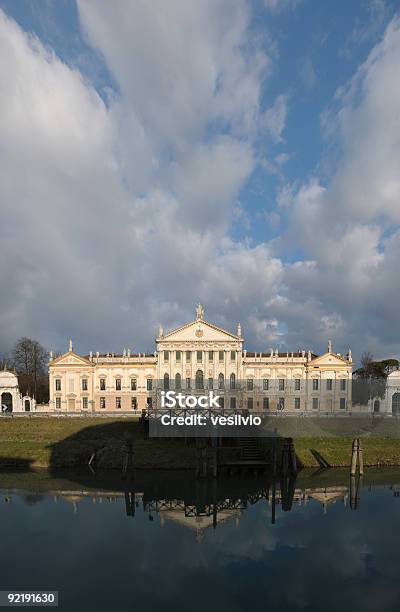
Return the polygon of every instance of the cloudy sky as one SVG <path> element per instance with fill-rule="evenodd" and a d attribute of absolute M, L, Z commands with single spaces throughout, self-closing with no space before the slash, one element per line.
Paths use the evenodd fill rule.
<path fill-rule="evenodd" d="M 207 319 L 232 330 L 240 320 L 248 349 L 324 350 L 329 337 L 339 353 L 351 346 L 356 356 L 368 348 L 376 357 L 399 356 L 400 250 L 400 19 L 396 0 L 324 0 L 95 0 L 0 0 L 0 353 L 6 353 L 18 337 L 28 334 L 54 350 L 64 350 L 71 335 L 78 351 L 154 350 L 154 339 L 160 322 L 167 329 L 191 320 L 198 300 L 205 304 Z"/>

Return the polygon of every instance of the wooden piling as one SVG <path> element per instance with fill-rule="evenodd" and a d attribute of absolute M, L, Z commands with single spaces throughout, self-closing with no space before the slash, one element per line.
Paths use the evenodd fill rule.
<path fill-rule="evenodd" d="M 358 440 L 359 439 L 355 438 L 352 443 L 352 449 L 351 470 L 351 476 L 355 476 L 356 474 L 357 467 L 358 451 L 359 446 L 358 445 Z"/>
<path fill-rule="evenodd" d="M 358 450 L 359 470 L 360 476 L 363 476 L 364 474 L 364 473 L 363 452 L 361 442 L 359 439 Z"/>

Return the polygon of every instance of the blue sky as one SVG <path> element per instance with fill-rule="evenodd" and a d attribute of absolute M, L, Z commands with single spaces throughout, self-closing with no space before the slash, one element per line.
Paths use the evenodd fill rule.
<path fill-rule="evenodd" d="M 18 270 L 8 296 L 4 298 L 0 335 L 5 352 L 19 334 L 38 335 L 41 342 L 60 350 L 66 336 L 78 337 L 82 350 L 119 350 L 119 344 L 135 344 L 138 350 L 150 349 L 159 322 L 167 328 L 191 318 L 195 302 L 204 301 L 209 319 L 232 328 L 239 318 L 251 348 L 323 349 L 330 335 L 344 353 L 349 342 L 356 353 L 367 349 L 380 356 L 399 354 L 400 338 L 392 333 L 399 286 L 393 279 L 398 246 L 398 183 L 395 168 L 400 166 L 396 118 L 399 21 L 396 1 L 239 0 L 233 4 L 223 0 L 168 4 L 133 1 L 110 7 L 107 2 L 68 1 L 0 0 L 2 14 L 4 117 L 12 117 L 5 134 L 7 178 L 29 183 L 31 199 L 3 185 L 4 212 L 9 233 L 2 245 Z M 39 247 L 50 234 L 49 247 L 58 262 L 48 263 L 49 252 Z M 16 256 L 12 244 L 26 244 L 26 250 Z M 31 95 L 35 105 L 25 110 Z M 15 115 L 24 106 L 24 119 Z M 9 283 L 9 271 L 0 270 Z"/>

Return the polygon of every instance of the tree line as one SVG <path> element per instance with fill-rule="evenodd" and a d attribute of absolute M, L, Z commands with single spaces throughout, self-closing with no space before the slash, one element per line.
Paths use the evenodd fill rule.
<path fill-rule="evenodd" d="M 25 337 L 21 337 L 16 343 L 9 355 L 0 356 L 0 365 L 1 369 L 15 370 L 18 380 L 20 392 L 35 397 L 38 403 L 47 403 L 49 400 L 49 385 L 47 367 L 49 356 L 49 352 L 38 341 Z"/>

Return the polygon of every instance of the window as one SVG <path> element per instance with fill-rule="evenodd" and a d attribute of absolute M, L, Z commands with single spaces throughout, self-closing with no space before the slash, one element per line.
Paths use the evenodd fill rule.
<path fill-rule="evenodd" d="M 376 399 L 374 402 L 373 406 L 373 410 L 376 414 L 377 413 L 380 411 L 380 401 Z"/>
<path fill-rule="evenodd" d="M 87 391 L 88 389 L 88 380 L 85 378 L 83 378 L 82 381 L 82 389 L 83 391 Z"/>
<path fill-rule="evenodd" d="M 132 378 L 131 381 L 131 389 L 132 391 L 136 391 L 137 389 L 137 380 L 136 378 Z"/>
<path fill-rule="evenodd" d="M 264 397 L 263 400 L 263 410 L 269 410 L 269 399 L 268 397 Z"/>
<path fill-rule="evenodd" d="M 106 401 L 105 397 L 100 397 L 100 409 L 105 409 L 106 407 Z"/>
<path fill-rule="evenodd" d="M 213 358 L 214 354 L 213 351 L 209 351 L 208 355 L 209 361 L 209 362 L 213 362 Z"/>
<path fill-rule="evenodd" d="M 299 378 L 296 378 L 295 381 L 295 389 L 296 391 L 300 391 L 301 386 L 301 382 Z"/>
<path fill-rule="evenodd" d="M 236 397 L 231 397 L 230 400 L 230 408 L 233 410 L 237 409 L 236 408 Z"/>
<path fill-rule="evenodd" d="M 57 397 L 56 400 L 56 409 L 59 410 L 61 409 L 61 397 Z"/>
<path fill-rule="evenodd" d="M 166 350 L 164 352 L 164 362 L 170 361 L 169 360 L 169 352 L 170 351 Z"/>
<path fill-rule="evenodd" d="M 247 408 L 248 410 L 252 410 L 253 408 L 253 398 L 248 398 L 247 401 Z"/>
<path fill-rule="evenodd" d="M 202 370 L 197 370 L 196 374 L 195 385 L 196 389 L 203 389 L 204 387 L 203 373 Z"/>
<path fill-rule="evenodd" d="M 296 409 L 300 409 L 301 406 L 300 397 L 295 397 L 294 400 L 294 408 Z"/>
<path fill-rule="evenodd" d="M 312 383 L 312 387 L 314 391 L 317 391 L 319 388 L 319 380 L 317 379 L 313 379 Z"/>
<path fill-rule="evenodd" d="M 186 361 L 189 362 L 191 361 L 191 351 L 186 351 Z"/>
<path fill-rule="evenodd" d="M 231 361 L 235 361 L 236 359 L 236 353 L 235 351 L 231 351 Z"/>
<path fill-rule="evenodd" d="M 312 407 L 314 410 L 318 410 L 319 406 L 319 399 L 317 398 L 312 398 Z"/>
<path fill-rule="evenodd" d="M 153 379 L 151 378 L 147 378 L 146 383 L 146 387 L 148 391 L 152 391 L 153 387 Z"/>
<path fill-rule="evenodd" d="M 279 381 L 278 385 L 279 391 L 284 391 L 285 389 L 285 379 L 279 379 Z"/>
<path fill-rule="evenodd" d="M 208 380 L 208 387 L 209 389 L 213 389 L 214 387 L 213 379 L 211 376 Z"/>
<path fill-rule="evenodd" d="M 147 397 L 147 408 L 151 410 L 153 405 L 153 402 L 152 397 Z"/>
<path fill-rule="evenodd" d="M 182 389 L 181 388 L 181 376 L 178 372 L 175 376 L 175 388 L 178 390 Z"/>
<path fill-rule="evenodd" d="M 88 397 L 83 397 L 82 400 L 82 409 L 88 409 Z"/>
<path fill-rule="evenodd" d="M 104 391 L 106 388 L 106 380 L 103 378 L 101 378 L 100 381 L 100 390 Z"/>
<path fill-rule="evenodd" d="M 164 376 L 163 380 L 164 384 L 164 390 L 168 390 L 170 385 L 169 382 L 169 377 L 168 373 L 165 373 Z"/>
<path fill-rule="evenodd" d="M 189 389 L 191 388 L 191 379 L 192 378 L 188 377 L 186 379 L 186 388 Z"/>
<path fill-rule="evenodd" d="M 254 387 L 253 384 L 253 379 L 249 378 L 248 380 L 247 378 L 247 389 L 248 391 L 252 391 Z"/>
<path fill-rule="evenodd" d="M 344 397 L 340 398 L 340 409 L 344 410 L 345 408 L 346 410 L 346 398 L 342 398 Z"/>
<path fill-rule="evenodd" d="M 203 358 L 203 354 L 202 351 L 197 351 L 196 354 L 196 359 L 199 364 L 199 362 L 201 363 Z"/>
<path fill-rule="evenodd" d="M 340 382 L 340 390 L 342 391 L 346 391 L 346 381 L 347 383 L 346 379 L 341 379 Z"/>
<path fill-rule="evenodd" d="M 236 378 L 234 373 L 233 372 L 230 376 L 230 389 L 233 390 L 235 389 L 236 385 Z"/>
<path fill-rule="evenodd" d="M 61 391 L 61 379 L 55 379 L 55 390 L 57 391 Z"/>
<path fill-rule="evenodd" d="M 223 397 L 220 397 L 218 400 L 219 407 L 223 410 L 224 408 L 225 401 Z"/>
<path fill-rule="evenodd" d="M 326 383 L 326 387 L 328 391 L 332 391 L 333 387 L 333 380 L 331 379 L 327 379 Z"/>
<path fill-rule="evenodd" d="M 117 410 L 120 410 L 121 408 L 121 397 L 116 397 L 115 400 L 115 406 Z"/>
<path fill-rule="evenodd" d="M 177 362 L 181 362 L 181 351 L 176 351 L 176 360 Z"/>
<path fill-rule="evenodd" d="M 120 391 L 121 389 L 121 380 L 122 379 L 119 378 L 115 379 L 115 387 L 117 391 Z"/>
<path fill-rule="evenodd" d="M 135 411 L 137 410 L 137 399 L 136 397 L 132 397 L 131 400 L 131 409 Z"/>
<path fill-rule="evenodd" d="M 218 377 L 218 389 L 224 389 L 224 376 L 221 372 Z"/>
<path fill-rule="evenodd" d="M 280 410 L 284 410 L 285 406 L 285 398 L 281 397 L 278 400 L 277 409 Z"/>
<path fill-rule="evenodd" d="M 264 391 L 268 391 L 269 389 L 269 379 L 263 379 L 263 389 Z"/>
<path fill-rule="evenodd" d="M 222 362 L 224 361 L 224 351 L 219 351 L 219 361 Z"/>

